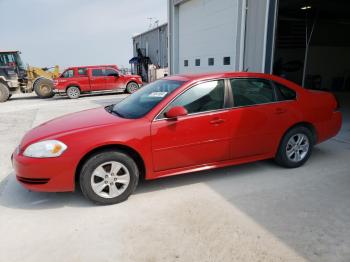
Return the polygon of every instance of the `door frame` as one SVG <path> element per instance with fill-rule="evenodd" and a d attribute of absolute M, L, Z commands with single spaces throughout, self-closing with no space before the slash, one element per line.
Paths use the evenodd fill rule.
<path fill-rule="evenodd" d="M 159 121 L 162 120 L 167 120 L 167 118 L 158 118 L 161 113 L 176 99 L 181 95 L 190 89 L 200 84 L 208 82 L 224 80 L 224 106 L 222 109 L 212 110 L 194 113 L 188 114 L 188 116 L 200 114 L 204 114 L 212 112 L 221 111 L 226 110 L 232 108 L 233 101 L 232 98 L 232 94 L 231 97 L 229 91 L 230 93 L 229 79 L 231 78 L 223 77 L 221 78 L 217 78 L 199 81 L 189 86 L 174 97 L 162 107 L 158 113 L 155 116 L 152 121 L 153 122 Z"/>

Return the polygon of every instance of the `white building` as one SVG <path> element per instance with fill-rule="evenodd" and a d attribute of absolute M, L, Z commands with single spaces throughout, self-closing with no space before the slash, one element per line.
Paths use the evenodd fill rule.
<path fill-rule="evenodd" d="M 350 90 L 350 16 L 350 1 L 338 0 L 244 0 L 168 0 L 169 32 L 169 62 L 171 74 L 222 71 L 249 71 L 279 74 L 298 83 L 305 81 L 305 86 L 316 88 Z M 308 49 L 305 45 L 309 39 Z"/>

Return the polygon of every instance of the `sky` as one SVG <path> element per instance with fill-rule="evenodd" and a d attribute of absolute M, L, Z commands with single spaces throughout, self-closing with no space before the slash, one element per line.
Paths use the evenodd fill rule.
<path fill-rule="evenodd" d="M 129 67 L 128 61 L 132 58 L 132 36 L 149 29 L 150 22 L 148 18 L 153 18 L 161 23 L 167 22 L 167 0 L 62 0 L 0 0 L 0 22 L 1 26 L 0 43 L 0 50 L 20 50 L 25 64 L 41 67 L 58 65 L 64 68 L 70 66 L 102 64 L 116 64 L 120 67 Z"/>

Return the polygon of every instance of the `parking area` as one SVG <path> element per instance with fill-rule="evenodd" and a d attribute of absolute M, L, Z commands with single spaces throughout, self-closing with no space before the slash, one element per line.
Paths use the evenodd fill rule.
<path fill-rule="evenodd" d="M 350 257 L 350 189 L 350 96 L 338 94 L 344 115 L 344 124 L 338 136 L 315 147 L 312 157 L 303 167 L 296 169 L 285 169 L 267 161 L 151 181 L 142 182 L 128 201 L 112 206 L 96 206 L 85 200 L 79 190 L 73 193 L 38 193 L 25 190 L 17 183 L 11 166 L 10 155 L 26 131 L 50 119 L 69 113 L 119 102 L 125 94 L 108 94 L 110 95 L 88 96 L 75 100 L 60 97 L 42 100 L 33 95 L 16 95 L 9 101 L 0 105 L 0 261 L 202 261 L 349 261 Z"/>

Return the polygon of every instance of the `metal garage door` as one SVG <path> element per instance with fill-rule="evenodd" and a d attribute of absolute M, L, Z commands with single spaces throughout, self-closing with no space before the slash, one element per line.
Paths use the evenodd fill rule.
<path fill-rule="evenodd" d="M 231 71 L 236 69 L 236 61 L 237 37 L 238 28 L 239 6 L 239 0 L 190 0 L 179 5 L 178 13 L 179 17 L 178 38 L 179 36 L 178 45 L 179 73 L 196 72 L 223 71 Z"/>

